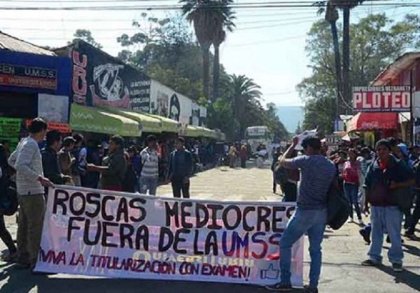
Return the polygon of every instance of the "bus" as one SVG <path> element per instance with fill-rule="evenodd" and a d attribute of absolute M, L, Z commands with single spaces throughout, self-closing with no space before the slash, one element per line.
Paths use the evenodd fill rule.
<path fill-rule="evenodd" d="M 267 126 L 252 126 L 245 129 L 244 139 L 249 146 L 250 144 L 252 153 L 256 153 L 259 145 L 262 144 L 266 146 L 268 151 L 270 152 L 270 149 L 272 141 L 272 135 L 269 130 Z"/>

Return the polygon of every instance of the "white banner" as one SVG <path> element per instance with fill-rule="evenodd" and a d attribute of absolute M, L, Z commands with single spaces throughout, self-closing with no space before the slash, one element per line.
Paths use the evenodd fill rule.
<path fill-rule="evenodd" d="M 295 209 L 295 204 L 276 202 L 223 202 L 164 198 L 63 186 L 58 186 L 49 192 L 42 236 L 41 247 L 35 271 L 122 278 L 220 282 L 266 285 L 275 283 L 280 280 L 279 257 L 279 241 L 290 217 Z M 303 237 L 292 248 L 292 283 L 296 286 L 302 286 L 303 262 Z"/>

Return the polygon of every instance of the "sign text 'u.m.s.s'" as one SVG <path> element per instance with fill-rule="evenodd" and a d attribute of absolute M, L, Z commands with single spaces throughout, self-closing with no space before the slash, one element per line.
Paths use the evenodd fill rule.
<path fill-rule="evenodd" d="M 353 87 L 353 110 L 359 112 L 406 112 L 410 111 L 411 101 L 411 97 L 410 86 L 382 86 L 380 87 Z"/>
<path fill-rule="evenodd" d="M 258 202 L 224 202 L 193 200 L 178 200 L 170 198 L 163 198 L 61 186 L 49 191 L 40 250 L 36 270 L 40 271 L 121 278 L 140 278 L 262 284 L 271 284 L 280 278 L 279 260 L 279 242 L 283 232 L 295 208 L 294 204 Z M 292 249 L 292 282 L 296 285 L 302 285 L 303 261 L 303 243 L 302 238 Z"/>

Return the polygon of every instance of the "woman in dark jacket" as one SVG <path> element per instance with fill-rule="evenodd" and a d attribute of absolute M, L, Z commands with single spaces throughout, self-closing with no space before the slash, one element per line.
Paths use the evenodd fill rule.
<path fill-rule="evenodd" d="M 2 258 L 6 262 L 13 261 L 17 256 L 17 249 L 13 241 L 11 236 L 6 227 L 4 217 L 3 211 L 2 200 L 5 196 L 8 188 L 9 182 L 9 176 L 8 171 L 9 167 L 7 161 L 7 157 L 5 148 L 0 144 L 0 237 L 7 247 L 10 253 Z"/>

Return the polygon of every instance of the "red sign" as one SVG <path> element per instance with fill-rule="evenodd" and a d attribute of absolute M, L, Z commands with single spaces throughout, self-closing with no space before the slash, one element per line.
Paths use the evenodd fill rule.
<path fill-rule="evenodd" d="M 353 109 L 358 112 L 410 112 L 411 99 L 410 86 L 386 86 L 384 87 L 353 87 Z"/>
<path fill-rule="evenodd" d="M 72 132 L 72 130 L 69 124 L 65 123 L 49 122 L 47 122 L 48 126 L 48 131 L 51 130 L 56 130 L 60 132 L 60 133 L 67 134 Z M 30 127 L 29 126 L 32 121 L 31 119 L 26 119 L 25 122 L 26 127 Z"/>
<path fill-rule="evenodd" d="M 21 87 L 41 89 L 57 90 L 57 71 L 54 69 L 50 69 L 34 67 L 16 65 L 4 64 L 0 64 L 0 85 L 6 86 Z"/>

